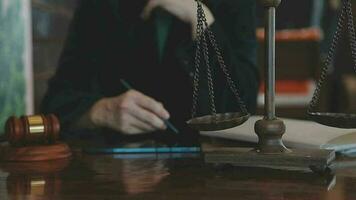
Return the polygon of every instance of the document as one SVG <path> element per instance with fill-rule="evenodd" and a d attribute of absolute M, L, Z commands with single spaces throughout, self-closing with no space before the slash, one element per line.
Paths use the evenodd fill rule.
<path fill-rule="evenodd" d="M 286 126 L 286 131 L 283 137 L 284 144 L 290 148 L 309 148 L 332 149 L 340 153 L 347 154 L 356 154 L 356 129 L 343 129 L 325 126 L 312 121 L 291 119 L 279 118 L 283 120 Z M 254 131 L 255 122 L 263 118 L 263 116 L 252 116 L 249 120 L 240 126 L 234 128 L 218 131 L 201 132 L 202 135 L 206 136 L 213 137 L 257 143 L 258 142 L 258 138 Z"/>

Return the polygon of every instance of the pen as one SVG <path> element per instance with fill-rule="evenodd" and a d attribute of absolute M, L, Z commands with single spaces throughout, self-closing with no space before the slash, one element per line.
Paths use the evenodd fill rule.
<path fill-rule="evenodd" d="M 174 132 L 174 133 L 178 134 L 179 132 L 177 128 L 168 120 L 164 119 L 162 119 L 166 126 Z M 120 81 L 126 89 L 131 90 L 129 89 L 133 89 L 133 88 L 128 82 L 123 79 L 120 79 Z"/>

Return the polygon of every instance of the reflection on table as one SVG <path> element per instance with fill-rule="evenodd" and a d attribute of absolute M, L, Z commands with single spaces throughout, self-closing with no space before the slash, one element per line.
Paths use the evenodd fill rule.
<path fill-rule="evenodd" d="M 165 154 L 136 154 L 132 156 L 116 154 L 110 155 L 89 155 L 77 150 L 71 160 L 61 160 L 37 163 L 0 163 L 0 199 L 117 199 L 121 198 L 150 199 L 264 199 L 272 200 L 305 199 L 318 199 L 333 200 L 356 199 L 356 174 L 355 161 L 351 159 L 340 159 L 336 175 L 320 175 L 307 172 L 254 168 L 206 165 L 200 153 L 180 154 L 169 153 Z"/>

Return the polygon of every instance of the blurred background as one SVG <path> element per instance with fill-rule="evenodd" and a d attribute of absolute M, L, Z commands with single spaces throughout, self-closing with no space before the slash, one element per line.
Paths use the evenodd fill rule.
<path fill-rule="evenodd" d="M 0 0 L 0 127 L 1 131 L 5 119 L 11 115 L 18 115 L 37 112 L 42 98 L 47 88 L 47 81 L 54 74 L 62 47 L 72 15 L 78 0 Z M 278 10 L 277 16 L 277 114 L 283 117 L 306 118 L 306 109 L 315 88 L 315 81 L 318 76 L 333 33 L 336 25 L 337 11 L 340 5 L 340 0 L 284 0 Z M 356 112 L 356 80 L 347 36 L 343 38 L 337 49 L 337 53 L 334 62 L 330 68 L 327 83 L 322 91 L 322 97 L 319 105 L 320 109 L 335 112 Z M 264 56 L 263 47 L 263 8 L 257 7 L 258 22 L 259 26 L 256 31 L 259 43 L 258 56 L 258 62 L 263 79 Z M 260 90 L 258 114 L 263 114 L 263 83 Z M 352 0 L 354 7 L 354 13 L 356 13 L 356 1 Z"/>

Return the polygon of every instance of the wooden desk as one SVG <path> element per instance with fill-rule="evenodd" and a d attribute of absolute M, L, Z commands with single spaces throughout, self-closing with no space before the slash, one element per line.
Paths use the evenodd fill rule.
<path fill-rule="evenodd" d="M 351 167 L 337 170 L 336 177 L 332 176 L 323 177 L 310 173 L 281 171 L 277 170 L 238 168 L 229 168 L 217 169 L 204 164 L 199 154 L 173 155 L 166 154 L 154 155 L 89 155 L 76 151 L 72 159 L 52 162 L 38 163 L 24 165 L 17 163 L 0 163 L 0 199 L 69 199 L 78 200 L 83 199 L 88 200 L 95 199 L 99 200 L 110 199 L 217 199 L 232 199 L 255 200 L 261 199 L 276 200 L 290 200 L 299 199 L 317 200 L 321 199 L 330 200 L 356 200 L 356 167 Z M 350 160 L 349 164 L 355 164 Z"/>

